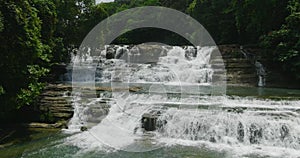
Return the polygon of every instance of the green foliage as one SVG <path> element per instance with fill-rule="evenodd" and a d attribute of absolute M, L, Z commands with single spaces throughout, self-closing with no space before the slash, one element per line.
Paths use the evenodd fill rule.
<path fill-rule="evenodd" d="M 288 5 L 287 8 L 289 11 L 289 15 L 285 18 L 285 22 L 281 27 L 280 29 L 273 31 L 266 35 L 261 37 L 261 45 L 266 48 L 270 49 L 274 49 L 274 51 L 271 51 L 273 60 L 281 65 L 282 65 L 283 70 L 293 75 L 297 78 L 300 79 L 300 73 L 299 75 L 300 65 L 300 2 L 296 0 L 291 0 Z"/>
<path fill-rule="evenodd" d="M 222 1 L 216 0 L 194 0 L 189 6 L 187 10 L 189 14 L 201 23 L 208 31 L 212 36 L 217 43 L 227 44 L 228 43 L 234 43 L 238 42 L 238 34 L 237 29 L 235 25 L 235 19 L 233 10 L 230 5 L 232 0 L 226 0 Z"/>
<path fill-rule="evenodd" d="M 166 7 L 171 8 L 184 12 L 186 12 L 189 7 L 192 2 L 193 4 L 193 0 L 159 0 L 159 1 L 161 5 Z"/>
<path fill-rule="evenodd" d="M 4 29 L 3 20 L 3 16 L 0 10 L 0 32 Z"/>
<path fill-rule="evenodd" d="M 283 21 L 287 13 L 285 9 L 287 2 L 280 0 L 265 1 L 257 0 L 248 0 L 244 1 L 236 0 L 195 0 L 188 6 L 187 12 L 199 21 L 211 34 L 218 44 L 219 43 L 223 44 L 230 43 L 235 43 L 246 44 L 253 43 L 257 44 L 257 42 L 260 36 L 274 29 L 279 28 Z"/>
<path fill-rule="evenodd" d="M 57 18 L 58 21 L 56 25 L 56 30 L 55 35 L 58 37 L 62 37 L 64 46 L 66 48 L 76 46 L 78 47 L 89 30 L 85 30 L 85 27 L 83 26 L 89 18 L 91 14 L 91 10 L 94 5 L 94 0 L 63 0 L 65 1 L 58 0 L 54 0 L 54 3 L 56 7 Z"/>
<path fill-rule="evenodd" d="M 279 28 L 287 14 L 286 5 L 287 7 L 287 1 L 277 0 L 268 1 L 254 0 L 250 0 L 244 1 L 234 0 L 232 6 L 233 10 L 234 8 L 235 14 L 236 23 L 240 36 L 240 40 L 244 43 L 257 43 L 258 38 L 262 35 L 267 33 L 272 30 Z"/>
<path fill-rule="evenodd" d="M 32 105 L 39 95 L 45 84 L 37 82 L 31 82 L 26 89 L 21 89 L 21 91 L 17 96 L 17 106 L 16 108 L 18 109 L 25 105 Z"/>
<path fill-rule="evenodd" d="M 1 75 L 0 80 L 0 100 L 1 104 L 0 108 L 1 112 L 0 117 L 6 117 L 2 115 L 9 113 L 26 105 L 33 105 L 44 86 L 42 78 L 47 75 L 52 64 L 67 61 L 68 57 L 68 48 L 79 44 L 82 40 L 84 36 L 89 30 L 83 24 L 90 18 L 91 8 L 94 4 L 94 0 L 66 0 L 62 1 L 58 0 L 24 0 L 20 1 L 8 0 L 4 0 L 0 2 L 0 51 L 0 71 Z"/>
<path fill-rule="evenodd" d="M 36 62 L 42 62 L 48 60 L 47 55 L 43 53 L 46 48 L 40 39 L 41 37 L 40 31 L 41 29 L 41 22 L 37 15 L 37 10 L 30 5 L 28 1 L 24 1 L 18 2 L 9 1 L 7 2 L 1 2 L 0 5 L 3 15 L 4 22 L 4 26 L 6 26 L 0 34 L 0 39 L 1 43 L 0 47 L 1 51 L 1 60 L 0 69 L 2 74 L 0 81 L 1 83 L 8 92 L 11 90 L 15 90 L 22 86 L 22 84 L 26 83 L 27 75 L 26 77 L 27 66 L 35 63 Z M 13 82 L 16 81 L 17 85 Z"/>
<path fill-rule="evenodd" d="M 4 94 L 5 92 L 5 91 L 1 85 L 0 87 L 0 95 Z"/>

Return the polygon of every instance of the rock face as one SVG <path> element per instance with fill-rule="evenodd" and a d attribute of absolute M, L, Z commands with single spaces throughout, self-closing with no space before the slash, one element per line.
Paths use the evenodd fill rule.
<path fill-rule="evenodd" d="M 68 97 L 68 93 L 70 96 L 70 92 L 72 87 L 70 86 L 63 85 L 59 84 L 49 84 L 44 90 L 40 96 L 38 104 L 41 115 L 40 117 L 42 122 L 48 123 L 52 123 L 64 121 L 68 121 L 72 117 L 74 112 L 70 98 Z"/>
<path fill-rule="evenodd" d="M 222 57 L 227 71 L 227 84 L 251 86 L 257 86 L 258 80 L 258 78 L 255 65 L 251 62 L 251 57 L 247 58 L 242 52 L 239 46 L 235 45 L 228 45 L 224 46 L 219 46 L 220 52 L 222 53 Z"/>
<path fill-rule="evenodd" d="M 263 86 L 265 87 L 294 88 L 299 88 L 299 83 L 291 78 L 290 74 L 286 74 L 286 73 L 282 71 L 281 66 L 274 62 L 272 58 L 263 54 L 264 50 L 255 46 L 245 46 L 241 49 L 240 45 L 221 45 L 218 46 L 223 58 L 224 62 L 226 66 L 227 74 L 227 82 L 230 86 L 230 84 L 234 84 L 246 86 L 258 86 L 261 80 Z M 255 69 L 261 67 L 261 63 L 265 71 L 260 71 L 263 69 L 257 70 Z M 259 76 L 264 78 L 260 79 L 259 80 Z"/>

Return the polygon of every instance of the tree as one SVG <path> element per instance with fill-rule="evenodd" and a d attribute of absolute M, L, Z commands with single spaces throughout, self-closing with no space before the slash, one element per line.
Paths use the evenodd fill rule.
<path fill-rule="evenodd" d="M 231 8 L 234 12 L 236 26 L 239 34 L 239 43 L 243 44 L 247 44 L 252 43 L 256 44 L 260 36 L 267 33 L 271 31 L 279 28 L 284 21 L 284 19 L 287 15 L 286 5 L 287 7 L 287 1 L 277 0 L 268 1 L 254 0 L 247 0 L 243 1 L 239 0 L 231 0 Z"/>
<path fill-rule="evenodd" d="M 208 31 L 217 43 L 220 44 L 236 43 L 238 38 L 237 27 L 236 29 L 235 22 L 234 11 L 235 10 L 231 9 L 231 4 L 230 6 L 232 0 L 226 0 L 222 1 L 216 0 L 194 0 L 190 5 L 188 9 L 188 13 L 202 24 Z"/>
<path fill-rule="evenodd" d="M 287 8 L 289 11 L 289 15 L 285 18 L 285 22 L 280 29 L 271 32 L 261 38 L 261 45 L 268 49 L 275 49 L 272 52 L 272 56 L 275 63 L 278 63 L 278 65 L 282 65 L 283 70 L 293 76 L 299 80 L 300 78 L 299 69 L 300 71 L 300 2 L 296 0 L 290 0 Z"/>
<path fill-rule="evenodd" d="M 188 7 L 189 7 L 189 5 L 194 1 L 192 0 L 159 0 L 160 4 L 165 7 L 172 8 L 178 10 L 182 12 L 186 12 Z"/>
<path fill-rule="evenodd" d="M 0 8 L 3 18 L 3 25 L 5 26 L 0 33 L 0 41 L 1 43 L 0 48 L 1 52 L 0 57 L 1 62 L 0 65 L 0 70 L 1 76 L 0 81 L 4 94 L 0 96 L 1 108 L 1 112 L 5 112 L 18 108 L 22 105 L 30 105 L 36 96 L 37 97 L 43 85 L 39 81 L 40 77 L 46 74 L 48 70 L 43 67 L 43 63 L 49 62 L 47 47 L 41 40 L 41 21 L 38 16 L 38 10 L 31 5 L 30 1 L 25 0 L 23 1 L 16 1 L 6 0 L 0 2 Z M 0 115 L 3 116 L 3 113 Z"/>

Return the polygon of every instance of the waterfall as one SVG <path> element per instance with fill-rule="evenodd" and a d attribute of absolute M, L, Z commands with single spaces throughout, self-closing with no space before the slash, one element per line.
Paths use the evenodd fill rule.
<path fill-rule="evenodd" d="M 82 57 L 73 57 L 73 63 L 76 73 L 83 76 L 76 76 L 75 82 L 85 83 L 96 82 L 97 96 L 91 95 L 91 90 L 85 87 L 73 94 L 74 115 L 65 131 L 69 133 L 79 132 L 81 127 L 85 127 L 89 130 L 78 133 L 68 138 L 66 143 L 88 150 L 106 150 L 111 148 L 133 152 L 147 151 L 170 145 L 209 146 L 217 148 L 226 148 L 230 151 L 234 151 L 238 156 L 242 150 L 244 155 L 251 154 L 252 151 L 269 153 L 275 150 L 281 154 L 291 150 L 299 150 L 300 130 L 299 121 L 300 101 L 276 101 L 224 96 L 222 95 L 215 96 L 211 94 L 213 90 L 220 91 L 211 87 L 216 83 L 214 72 L 224 72 L 215 68 L 223 68 L 220 58 L 212 55 L 217 47 L 196 47 L 188 46 L 184 47 L 172 46 L 121 46 L 111 45 L 105 47 L 97 57 L 88 53 Z M 146 114 L 153 114 L 156 131 L 146 131 L 142 119 Z M 258 74 L 265 76 L 265 72 L 262 65 L 257 61 Z M 211 61 L 213 57 L 215 62 Z"/>
<path fill-rule="evenodd" d="M 156 51 L 145 53 L 141 53 L 138 47 L 120 46 L 114 45 L 112 46 L 106 46 L 104 51 L 102 51 L 100 56 L 91 56 L 89 52 L 85 54 L 73 56 L 71 64 L 67 69 L 71 69 L 75 62 L 77 67 L 74 69 L 80 72 L 80 76 L 76 77 L 77 82 L 87 82 L 92 81 L 95 77 L 95 81 L 99 83 L 120 82 L 145 83 L 179 83 L 183 84 L 187 83 L 204 84 L 208 84 L 212 82 L 213 70 L 210 63 L 211 54 L 217 47 L 194 47 L 190 46 L 184 47 L 173 46 L 175 47 L 159 46 Z M 71 81 L 70 73 L 73 71 L 69 70 L 65 78 L 69 81 Z"/>
<path fill-rule="evenodd" d="M 266 72 L 264 66 L 258 61 L 256 61 L 255 64 L 257 72 L 257 74 L 259 78 L 258 85 L 259 87 L 263 87 L 266 86 L 266 80 L 265 82 L 266 78 Z"/>
<path fill-rule="evenodd" d="M 264 67 L 262 63 L 257 60 L 255 55 L 246 51 L 243 47 L 244 46 L 240 46 L 240 50 L 243 55 L 245 58 L 246 59 L 250 61 L 254 66 L 255 64 L 256 71 L 258 78 L 258 87 L 265 87 L 266 85 L 266 76 L 267 74 Z"/>
<path fill-rule="evenodd" d="M 220 151 L 225 150 L 232 152 L 235 157 L 246 157 L 251 154 L 266 156 L 281 157 L 288 153 L 300 150 L 300 121 L 299 117 L 300 101 L 279 101 L 219 95 L 211 95 L 214 91 L 218 92 L 221 90 L 212 86 L 220 82 L 215 78 L 224 75 L 222 58 L 213 54 L 218 49 L 214 47 L 199 47 L 187 46 L 183 47 L 173 46 L 156 46 L 150 45 L 128 46 L 108 45 L 102 50 L 98 50 L 99 54 L 95 55 L 87 49 L 85 54 L 73 57 L 71 64 L 73 75 L 65 75 L 75 77 L 72 82 L 79 83 L 74 85 L 96 84 L 95 89 L 90 89 L 83 86 L 80 90 L 73 92 L 73 99 L 74 115 L 65 131 L 68 133 L 79 132 L 67 138 L 65 143 L 75 146 L 87 151 L 96 150 L 110 151 L 110 148 L 132 152 L 139 152 L 148 151 L 172 145 L 206 147 Z M 261 86 L 265 85 L 264 80 L 266 73 L 261 63 L 256 61 L 257 74 L 262 77 L 259 84 Z M 146 131 L 144 117 L 151 117 L 155 131 Z M 92 95 L 93 91 L 97 94 Z"/>
<path fill-rule="evenodd" d="M 210 63 L 211 55 L 214 50 L 216 50 L 216 47 L 198 47 L 188 46 L 184 47 L 172 46 L 153 46 L 149 45 L 135 46 L 128 46 L 108 45 L 101 52 L 99 56 L 91 56 L 91 49 L 83 48 L 86 52 L 77 55 L 73 55 L 71 63 L 68 67 L 68 73 L 64 75 L 69 79 L 72 79 L 72 83 L 86 83 L 88 84 L 94 82 L 101 84 L 110 83 L 131 83 L 154 84 L 162 84 L 166 86 L 170 85 L 168 92 L 190 91 L 190 93 L 199 91 L 198 87 L 192 85 L 208 85 L 212 84 L 213 73 L 213 69 Z M 101 98 L 92 102 L 93 98 L 84 98 L 88 91 L 82 90 L 74 92 L 73 97 L 74 116 L 69 123 L 69 131 L 79 131 L 80 127 L 90 126 L 99 123 L 104 118 L 94 118 L 94 116 L 102 116 L 108 112 L 107 107 L 103 106 L 107 101 L 111 94 L 107 94 L 106 101 L 101 100 Z M 186 88 L 179 87 L 181 85 L 191 85 Z M 171 87 L 177 85 L 178 88 Z M 73 70 L 69 70 L 72 66 Z M 75 77 L 73 80 L 71 76 Z M 206 93 L 211 93 L 203 91 Z"/>
<path fill-rule="evenodd" d="M 247 145 L 256 144 L 268 146 L 286 147 L 289 148 L 300 149 L 300 146 L 298 142 L 299 136 L 299 118 L 296 117 L 299 115 L 292 112 L 280 112 L 276 111 L 272 112 L 262 111 L 245 111 L 241 114 L 237 112 L 218 111 L 206 110 L 197 111 L 185 110 L 170 109 L 160 117 L 158 121 L 166 123 L 159 129 L 164 137 L 191 140 L 195 141 L 199 140 L 210 141 L 208 142 L 236 145 L 242 144 Z M 278 119 L 278 117 L 284 117 L 284 119 Z"/>

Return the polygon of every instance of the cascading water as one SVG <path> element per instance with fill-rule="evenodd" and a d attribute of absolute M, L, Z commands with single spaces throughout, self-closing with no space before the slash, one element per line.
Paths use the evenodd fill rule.
<path fill-rule="evenodd" d="M 135 56 L 139 56 L 142 54 L 137 53 L 136 48 L 129 50 L 125 47 L 116 47 L 116 55 L 117 59 L 101 60 L 99 65 L 101 70 L 100 74 L 96 74 L 97 82 L 106 82 L 115 81 L 124 82 L 129 81 L 133 83 L 158 82 L 166 83 L 171 82 L 181 81 L 183 83 L 206 83 L 211 82 L 212 74 L 212 70 L 208 64 L 210 57 L 210 53 L 213 48 L 206 47 L 202 48 L 198 48 L 199 55 L 193 53 L 193 56 L 189 56 L 190 49 L 188 46 L 186 50 L 180 47 L 175 47 L 168 49 L 166 48 L 162 49 L 162 54 L 166 52 L 166 56 L 158 57 L 161 55 L 155 53 L 148 55 L 151 58 L 158 58 L 158 61 L 155 63 L 134 63 Z M 121 59 L 122 55 L 126 57 L 125 61 Z M 122 77 L 116 75 L 119 71 Z M 126 60 L 131 60 L 131 63 L 126 62 Z M 122 73 L 122 71 L 127 71 L 126 73 Z M 114 78 L 110 77 L 114 76 Z"/>
<path fill-rule="evenodd" d="M 82 63 L 80 69 L 96 70 L 94 74 L 90 73 L 84 73 L 85 77 L 76 82 L 88 82 L 94 79 L 102 87 L 108 86 L 110 90 L 101 90 L 97 97 L 84 97 L 89 95 L 89 91 L 81 91 L 74 96 L 75 115 L 70 122 L 68 132 L 77 131 L 83 126 L 88 127 L 89 131 L 79 133 L 68 138 L 65 143 L 75 145 L 86 150 L 108 150 L 106 146 L 128 151 L 147 151 L 171 145 L 198 146 L 207 146 L 218 151 L 220 148 L 232 153 L 230 157 L 240 157 L 251 154 L 278 156 L 295 156 L 291 153 L 299 153 L 300 147 L 299 141 L 300 137 L 299 117 L 300 101 L 276 101 L 248 98 L 221 96 L 209 96 L 213 91 L 209 88 L 214 82 L 213 76 L 216 71 L 211 64 L 211 55 L 216 47 L 177 47 L 161 46 L 161 49 L 146 54 L 142 52 L 142 48 L 135 46 L 107 46 L 100 56 L 73 61 Z M 145 113 L 157 113 L 156 130 L 148 133 L 143 127 L 141 119 Z M 141 88 L 137 92 L 131 89 L 136 86 Z M 147 61 L 138 60 L 138 58 L 147 59 Z"/>
<path fill-rule="evenodd" d="M 266 76 L 266 72 L 264 66 L 258 61 L 256 61 L 255 64 L 257 72 L 257 74 L 259 78 L 258 85 L 259 87 L 263 87 L 266 86 L 266 82 L 265 80 Z"/>

